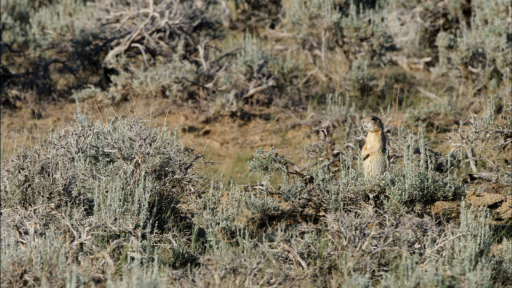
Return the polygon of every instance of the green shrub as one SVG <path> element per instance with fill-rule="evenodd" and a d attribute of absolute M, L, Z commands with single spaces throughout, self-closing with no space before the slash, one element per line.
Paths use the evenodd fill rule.
<path fill-rule="evenodd" d="M 2 1 L 2 15 L 3 41 L 12 45 L 17 49 L 29 52 L 34 56 L 42 54 L 43 50 L 48 50 L 50 45 L 58 45 L 57 40 L 63 40 L 63 36 L 73 39 L 81 38 L 85 34 L 93 34 L 99 32 L 99 23 L 92 18 L 96 17 L 100 17 L 105 14 L 87 5 L 81 0 L 59 0 L 52 3 L 46 3 L 38 7 L 32 7 L 28 1 Z"/>
<path fill-rule="evenodd" d="M 424 135 L 419 135 L 419 145 L 417 146 L 416 142 L 412 135 L 409 135 L 407 143 L 403 153 L 403 166 L 388 175 L 383 185 L 386 191 L 391 200 L 388 204 L 388 209 L 413 209 L 417 205 L 427 206 L 432 204 L 437 201 L 443 201 L 458 200 L 464 195 L 464 186 L 458 183 L 454 178 L 447 175 L 440 175 L 435 171 L 437 166 L 437 159 L 433 152 L 428 149 Z M 419 161 L 415 155 L 415 151 L 420 154 Z M 396 207 L 397 204 L 404 205 L 401 207 Z"/>
<path fill-rule="evenodd" d="M 2 183 L 3 208 L 20 206 L 26 209 L 40 205 L 53 205 L 60 211 L 82 209 L 100 219 L 126 218 L 136 222 L 139 227 L 150 227 L 156 223 L 165 224 L 171 217 L 183 194 L 200 192 L 199 175 L 191 169 L 202 155 L 196 155 L 180 145 L 171 133 L 150 128 L 141 120 L 135 119 L 129 120 L 114 118 L 115 123 L 94 123 L 79 114 L 74 126 L 51 135 L 48 140 L 31 149 L 24 150 L 7 160 L 2 171 L 2 177 L 9 180 Z"/>
<path fill-rule="evenodd" d="M 508 52 L 512 45 L 509 28 L 503 24 L 509 12 L 509 3 L 505 1 L 495 1 L 491 3 L 484 1 L 476 1 L 472 2 L 474 12 L 471 18 L 470 25 L 456 34 L 439 33 L 436 40 L 436 44 L 439 48 L 439 52 L 442 69 L 447 69 L 451 79 L 456 79 L 468 85 L 467 95 L 472 95 L 484 88 L 494 91 L 504 83 L 507 88 L 512 78 L 510 71 L 511 61 Z"/>

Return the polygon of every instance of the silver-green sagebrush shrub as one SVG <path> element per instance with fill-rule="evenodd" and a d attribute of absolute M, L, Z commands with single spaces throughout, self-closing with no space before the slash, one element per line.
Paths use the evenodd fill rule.
<path fill-rule="evenodd" d="M 511 61 L 509 53 L 512 44 L 509 27 L 503 24 L 510 15 L 508 1 L 494 1 L 490 3 L 483 1 L 472 1 L 473 11 L 469 27 L 463 27 L 457 35 L 440 32 L 436 39 L 436 44 L 439 48 L 441 69 L 445 69 L 451 78 L 468 85 L 467 94 L 472 95 L 484 87 L 495 92 L 504 82 L 506 87 L 510 87 L 511 75 Z"/>
<path fill-rule="evenodd" d="M 1 17 L 3 33 L 3 40 L 16 48 L 14 49 L 26 50 L 32 54 L 37 54 L 46 50 L 50 44 L 55 44 L 55 41 L 62 39 L 62 35 L 68 35 L 74 38 L 79 38 L 86 34 L 98 33 L 100 29 L 97 21 L 91 20 L 95 17 L 102 16 L 106 16 L 103 11 L 96 11 L 91 6 L 86 5 L 84 1 L 70 0 L 59 0 L 52 3 L 39 3 L 40 7 L 30 1 L 2 1 L 1 7 L 3 12 Z M 49 54 L 48 51 L 42 54 Z"/>
<path fill-rule="evenodd" d="M 128 100 L 139 97 L 185 98 L 187 94 L 181 93 L 191 87 L 190 79 L 194 79 L 198 68 L 189 61 L 185 59 L 184 42 L 179 40 L 174 51 L 167 61 L 148 66 L 143 62 L 133 64 L 129 62 L 126 56 L 119 56 L 111 61 L 111 66 L 118 71 L 118 75 L 112 76 L 112 81 L 111 88 L 107 91 L 102 91 L 99 95 L 104 103 L 118 103 L 124 100 Z M 78 98 L 81 92 L 77 92 L 74 98 Z"/>
<path fill-rule="evenodd" d="M 370 1 L 340 1 L 326 0 L 304 1 L 291 1 L 284 6 L 287 18 L 287 29 L 313 42 L 305 47 L 312 50 L 317 49 L 322 53 L 321 59 L 323 66 L 330 65 L 326 59 L 326 50 L 333 50 L 339 46 L 350 63 L 363 56 L 375 65 L 387 65 L 390 61 L 386 55 L 387 52 L 396 50 L 393 37 L 388 33 L 381 13 L 382 9 Z"/>
<path fill-rule="evenodd" d="M 480 116 L 471 111 L 467 117 L 448 134 L 448 139 L 453 147 L 453 154 L 458 155 L 460 165 L 458 165 L 461 173 L 470 173 L 473 177 L 487 179 L 493 181 L 499 181 L 505 185 L 510 185 L 510 168 L 509 153 L 512 142 L 512 105 L 510 100 L 501 98 L 496 95 L 493 95 L 487 100 Z M 500 114 L 496 113 L 501 110 Z"/>
<path fill-rule="evenodd" d="M 406 209 L 419 208 L 415 205 L 426 206 L 438 201 L 460 200 L 464 193 L 464 186 L 447 172 L 443 173 L 437 173 L 438 162 L 437 158 L 433 151 L 429 150 L 426 141 L 425 137 L 422 132 L 417 138 L 412 135 L 408 135 L 406 144 L 403 148 L 403 158 L 402 167 L 397 167 L 390 173 L 384 177 L 383 186 L 389 199 L 386 206 L 390 209 Z M 419 157 L 415 156 L 419 153 Z"/>
<path fill-rule="evenodd" d="M 22 151 L 7 160 L 2 170 L 2 207 L 25 207 L 26 209 L 40 205 L 54 205 L 59 211 L 83 209 L 89 214 L 99 219 L 130 219 L 140 227 L 146 227 L 169 220 L 182 195 L 200 193 L 200 176 L 194 169 L 194 165 L 203 156 L 194 154 L 187 148 L 181 146 L 172 132 L 150 128 L 143 120 L 114 118 L 111 123 L 95 123 L 78 114 L 76 125 L 52 134 L 49 139 L 33 148 Z"/>
<path fill-rule="evenodd" d="M 419 248 L 417 243 L 407 249 L 402 249 L 400 260 L 394 263 L 389 272 L 384 273 L 383 277 L 382 286 L 387 287 L 393 287 L 400 286 L 404 287 L 443 286 L 449 285 L 462 286 L 491 286 L 494 267 L 492 263 L 495 258 L 490 252 L 493 234 L 490 228 L 488 214 L 483 211 L 478 211 L 472 208 L 468 208 L 463 204 L 461 208 L 461 218 L 458 224 L 448 226 L 442 229 L 432 230 L 436 236 L 424 235 L 422 241 L 425 249 L 420 252 L 415 249 Z"/>
<path fill-rule="evenodd" d="M 92 283 L 104 283 L 109 279 L 118 278 L 114 271 L 118 270 L 134 277 L 139 268 L 145 271 L 143 277 L 139 275 L 136 280 L 146 283 L 147 269 L 158 269 L 162 265 L 178 268 L 197 261 L 196 253 L 203 248 L 196 244 L 197 233 L 191 238 L 190 231 L 199 231 L 187 217 L 181 204 L 194 199 L 203 192 L 202 172 L 198 165 L 202 155 L 196 154 L 179 143 L 174 132 L 163 129 L 154 129 L 139 119 L 127 119 L 117 116 L 107 123 L 93 122 L 79 114 L 76 123 L 67 128 L 50 135 L 48 139 L 32 148 L 23 150 L 5 160 L 2 169 L 2 285 L 45 286 L 84 285 Z M 19 269 L 24 271 L 19 282 L 18 278 Z"/>

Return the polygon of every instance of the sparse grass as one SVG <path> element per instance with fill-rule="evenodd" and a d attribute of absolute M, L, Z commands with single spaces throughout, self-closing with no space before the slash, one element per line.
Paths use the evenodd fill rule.
<path fill-rule="evenodd" d="M 235 180 L 236 183 L 246 183 L 244 182 L 250 183 L 255 181 L 256 179 L 249 174 L 249 170 L 247 166 L 247 161 L 252 157 L 252 153 L 249 151 L 241 151 L 235 153 L 230 161 L 226 165 L 229 167 L 225 170 L 227 175 L 230 177 L 229 181 Z"/>

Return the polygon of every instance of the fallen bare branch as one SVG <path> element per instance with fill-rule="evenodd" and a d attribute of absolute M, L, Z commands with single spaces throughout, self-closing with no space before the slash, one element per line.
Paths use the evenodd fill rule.
<path fill-rule="evenodd" d="M 426 97 L 441 103 L 444 103 L 445 101 L 436 95 L 425 90 L 419 87 L 416 87 L 416 89 L 422 93 Z"/>

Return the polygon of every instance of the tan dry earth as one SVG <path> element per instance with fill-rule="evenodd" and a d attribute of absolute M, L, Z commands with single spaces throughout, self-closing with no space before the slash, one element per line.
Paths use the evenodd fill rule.
<path fill-rule="evenodd" d="M 466 201 L 471 204 L 478 208 L 482 207 L 486 207 L 490 209 L 491 213 L 491 218 L 495 224 L 512 224 L 512 196 L 505 196 L 501 194 L 497 194 L 485 192 L 481 193 L 473 193 L 467 195 Z"/>
<path fill-rule="evenodd" d="M 491 220 L 492 224 L 507 225 L 512 224 L 512 196 L 506 196 L 502 194 L 495 193 L 490 189 L 486 189 L 480 193 L 476 193 L 472 191 L 467 191 L 465 200 L 468 206 L 472 206 L 475 208 L 488 208 L 490 211 Z M 438 201 L 432 205 L 431 209 L 434 216 L 450 219 L 457 217 L 460 212 L 461 201 Z"/>

